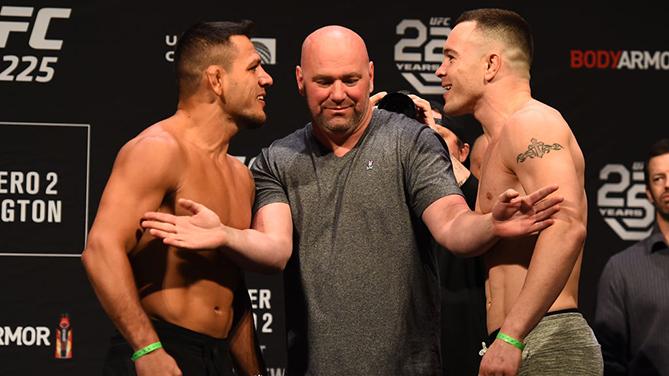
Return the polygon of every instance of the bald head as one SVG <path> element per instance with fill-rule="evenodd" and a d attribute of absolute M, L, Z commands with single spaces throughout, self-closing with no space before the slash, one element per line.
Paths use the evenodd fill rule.
<path fill-rule="evenodd" d="M 351 55 L 356 57 L 360 62 L 365 64 L 369 63 L 369 59 L 366 46 L 364 40 L 355 32 L 345 27 L 334 25 L 330 25 L 318 29 L 311 33 L 303 42 L 301 53 L 301 64 L 304 68 L 306 62 L 316 55 L 318 61 L 322 58 L 336 58 L 345 55 Z"/>
<path fill-rule="evenodd" d="M 350 29 L 339 26 L 327 26 L 316 30 L 307 37 L 302 46 L 301 64 L 296 67 L 296 76 L 299 92 L 306 97 L 313 120 L 317 127 L 332 135 L 348 136 L 367 125 L 372 114 L 368 96 L 373 89 L 373 64 L 369 59 L 365 43 L 359 35 Z"/>

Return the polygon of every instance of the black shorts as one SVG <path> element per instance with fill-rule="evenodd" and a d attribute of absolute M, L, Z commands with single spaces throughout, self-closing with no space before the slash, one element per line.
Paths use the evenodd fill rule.
<path fill-rule="evenodd" d="M 177 364 L 185 376 L 213 375 L 218 376 L 233 376 L 233 364 L 227 340 L 214 338 L 164 321 L 151 320 L 165 351 L 174 358 Z M 111 345 L 106 358 L 103 370 L 103 376 L 117 376 L 136 375 L 134 363 L 130 358 L 133 352 L 131 347 L 119 333 L 111 337 Z"/>

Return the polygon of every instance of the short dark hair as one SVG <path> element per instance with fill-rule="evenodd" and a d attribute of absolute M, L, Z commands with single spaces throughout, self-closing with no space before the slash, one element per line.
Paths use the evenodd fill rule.
<path fill-rule="evenodd" d="M 493 35 L 520 49 L 522 55 L 521 58 L 527 63 L 528 68 L 532 65 L 534 50 L 534 43 L 530 27 L 525 19 L 515 12 L 509 10 L 492 8 L 484 8 L 466 11 L 460 15 L 455 22 L 454 26 L 461 22 L 474 21 L 477 23 L 477 28 L 490 35 Z"/>
<path fill-rule="evenodd" d="M 242 35 L 250 38 L 251 32 L 254 25 L 252 21 L 243 20 L 239 22 L 224 21 L 220 22 L 198 22 L 185 31 L 178 40 L 175 52 L 175 63 L 176 77 L 180 95 L 183 94 L 187 95 L 195 90 L 200 79 L 203 69 L 212 64 L 220 64 L 227 67 L 234 57 L 231 51 L 223 51 L 213 52 L 214 47 L 227 47 L 231 44 L 229 38 L 234 35 Z"/>
<path fill-rule="evenodd" d="M 412 119 L 416 119 L 417 113 L 415 105 L 413 101 L 409 96 L 409 92 L 400 91 L 395 92 L 391 92 L 387 94 L 377 103 L 377 107 L 384 110 L 402 114 Z"/>
<path fill-rule="evenodd" d="M 653 144 L 650 148 L 645 164 L 645 172 L 646 184 L 648 188 L 650 186 L 650 182 L 649 163 L 652 158 L 669 153 L 669 138 L 663 138 Z"/>

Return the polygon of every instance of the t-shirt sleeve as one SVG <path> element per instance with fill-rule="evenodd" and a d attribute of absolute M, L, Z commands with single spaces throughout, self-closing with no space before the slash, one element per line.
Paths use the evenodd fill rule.
<path fill-rule="evenodd" d="M 278 168 L 269 148 L 263 148 L 261 152 L 255 159 L 251 169 L 256 187 L 256 193 L 253 210 L 254 214 L 262 207 L 269 204 L 278 202 L 283 203 L 289 203 L 284 186 L 280 178 Z"/>
<path fill-rule="evenodd" d="M 435 201 L 448 195 L 455 194 L 462 195 L 453 173 L 449 154 L 439 141 L 439 136 L 428 127 L 421 127 L 419 131 L 415 136 L 415 142 L 411 143 L 411 147 L 408 151 L 406 159 L 406 174 L 407 190 L 409 194 L 409 204 L 416 215 L 420 217 L 425 209 Z"/>

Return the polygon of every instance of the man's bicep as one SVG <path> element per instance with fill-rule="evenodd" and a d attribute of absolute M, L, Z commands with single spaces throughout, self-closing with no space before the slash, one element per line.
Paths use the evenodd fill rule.
<path fill-rule="evenodd" d="M 547 134 L 545 141 L 541 141 L 527 134 L 523 137 L 529 139 L 529 144 L 524 149 L 517 146 L 514 150 L 507 154 L 507 163 L 518 179 L 524 191 L 528 194 L 546 186 L 555 184 L 560 187 L 555 194 L 564 197 L 564 202 L 560 205 L 562 209 L 558 215 L 571 214 L 577 217 L 585 204 L 583 181 L 582 161 L 577 161 L 569 146 L 569 138 L 566 132 L 555 132 Z"/>
<path fill-rule="evenodd" d="M 253 219 L 252 228 L 258 231 L 284 241 L 292 241 L 292 220 L 290 208 L 288 204 L 280 202 L 276 202 L 265 205 L 258 209 Z"/>
<path fill-rule="evenodd" d="M 583 190 L 575 163 L 568 151 L 561 154 L 556 154 L 539 161 L 533 161 L 527 164 L 519 164 L 515 167 L 514 171 L 526 193 L 530 193 L 546 186 L 554 184 L 559 186 L 557 194 L 570 198 L 575 199 Z"/>
<path fill-rule="evenodd" d="M 172 182 L 172 171 L 168 170 L 173 167 L 158 158 L 140 150 L 123 150 L 119 153 L 103 193 L 90 236 L 96 238 L 117 243 L 123 246 L 127 253 L 138 242 L 141 233 L 140 219 L 144 212 L 158 210 Z"/>
<path fill-rule="evenodd" d="M 428 228 L 433 237 L 441 244 L 447 240 L 447 235 L 454 219 L 460 214 L 469 210 L 469 209 L 462 195 L 452 194 L 443 197 L 435 201 L 424 210 L 421 216 L 422 220 Z"/>

